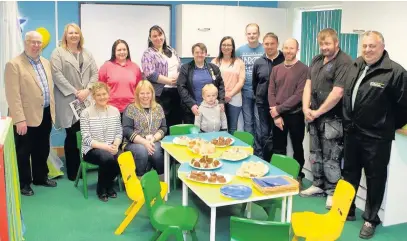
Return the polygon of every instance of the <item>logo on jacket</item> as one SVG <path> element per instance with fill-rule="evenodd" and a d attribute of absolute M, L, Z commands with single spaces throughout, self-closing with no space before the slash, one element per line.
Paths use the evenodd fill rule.
<path fill-rule="evenodd" d="M 374 87 L 383 88 L 384 88 L 384 83 L 376 82 L 370 82 L 370 86 Z"/>
<path fill-rule="evenodd" d="M 330 72 L 333 66 L 333 64 L 332 63 L 328 63 L 326 69 L 327 72 Z"/>

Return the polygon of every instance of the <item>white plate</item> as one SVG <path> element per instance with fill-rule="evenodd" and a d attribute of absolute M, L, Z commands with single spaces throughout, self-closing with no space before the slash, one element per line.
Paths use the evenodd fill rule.
<path fill-rule="evenodd" d="M 188 180 L 200 183 L 216 185 L 223 185 L 227 184 L 231 182 L 233 178 L 233 176 L 229 174 L 220 173 L 216 173 L 219 175 L 223 175 L 225 177 L 226 181 L 225 183 L 220 183 L 216 182 L 214 183 L 206 181 L 200 181 L 193 179 L 189 178 L 190 173 L 188 173 L 186 177 L 187 180 L 188 178 Z M 209 177 L 212 172 L 206 171 L 205 174 Z"/>
<path fill-rule="evenodd" d="M 175 137 L 173 140 L 173 143 L 178 145 L 187 146 L 189 141 L 191 140 L 191 139 L 187 137 L 189 139 L 183 140 L 179 137 Z"/>
<path fill-rule="evenodd" d="M 214 144 L 216 148 L 217 147 L 221 147 L 219 148 L 227 147 L 233 145 L 233 144 L 235 141 L 235 139 L 233 138 L 229 138 L 233 140 L 232 141 L 229 145 L 218 145 Z M 215 139 L 219 139 L 217 138 L 213 138 Z M 211 142 L 213 139 L 212 139 L 212 140 L 209 142 L 213 143 Z"/>
<path fill-rule="evenodd" d="M 243 152 L 241 157 L 233 158 L 228 158 L 223 155 L 227 152 L 229 152 L 229 150 L 224 152 L 223 152 L 221 156 L 219 157 L 223 160 L 232 161 L 240 161 L 250 156 L 251 155 L 247 152 L 243 150 L 241 151 Z"/>
<path fill-rule="evenodd" d="M 190 161 L 189 164 L 190 166 L 195 169 L 202 170 L 213 170 L 218 169 L 223 166 L 223 163 L 222 162 L 218 160 L 220 163 L 220 165 L 216 167 L 206 168 L 197 167 L 193 166 L 193 165 Z"/>
<path fill-rule="evenodd" d="M 269 166 L 263 163 L 262 163 L 264 166 L 265 167 L 263 173 L 262 173 L 258 176 L 255 177 L 264 177 L 269 171 Z M 236 175 L 237 176 L 245 178 L 254 178 L 249 176 L 244 176 L 237 173 L 239 172 L 237 170 Z M 241 168 L 237 169 L 239 170 Z"/>

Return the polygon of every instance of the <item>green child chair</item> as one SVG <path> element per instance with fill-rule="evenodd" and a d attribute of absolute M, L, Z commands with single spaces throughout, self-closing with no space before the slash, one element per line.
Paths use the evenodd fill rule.
<path fill-rule="evenodd" d="M 231 238 L 230 241 L 254 241 L 252 240 L 261 241 L 289 241 L 290 223 L 285 223 L 266 221 L 251 220 L 249 219 L 236 217 L 232 216 L 230 220 L 230 234 Z"/>
<path fill-rule="evenodd" d="M 271 162 L 272 165 L 280 169 L 290 175 L 295 179 L 297 178 L 300 170 L 300 166 L 296 160 L 290 157 L 283 155 L 278 154 L 274 154 L 272 157 Z M 275 214 L 277 210 L 277 208 L 281 209 L 282 202 L 283 198 L 278 198 L 274 199 L 255 202 L 255 204 L 259 205 L 260 206 L 265 210 L 268 215 L 268 219 L 269 221 L 273 221 L 275 217 Z M 241 212 L 241 216 L 244 216 L 245 211 L 246 207 L 246 203 L 242 205 Z"/>
<path fill-rule="evenodd" d="M 254 137 L 251 133 L 247 132 L 239 131 L 235 131 L 233 134 L 233 136 L 244 142 L 250 146 L 253 146 L 254 142 Z"/>
<path fill-rule="evenodd" d="M 180 125 L 176 125 L 170 126 L 170 135 L 179 135 L 196 134 L 200 132 L 200 128 L 192 124 L 178 124 Z M 172 172 L 171 172 L 173 183 L 174 190 L 176 189 L 177 175 L 177 166 L 176 161 L 173 165 Z"/>
<path fill-rule="evenodd" d="M 87 170 L 93 170 L 98 169 L 98 165 L 96 165 L 86 162 L 83 160 L 83 156 L 81 151 L 82 147 L 82 138 L 81 133 L 80 131 L 76 133 L 77 141 L 77 148 L 79 149 L 80 153 L 80 164 L 74 186 L 77 187 L 79 182 L 80 177 L 82 176 L 83 182 L 83 192 L 85 199 L 88 199 L 87 175 Z M 119 191 L 122 191 L 122 185 L 120 175 L 119 175 L 117 179 L 119 187 Z"/>
<path fill-rule="evenodd" d="M 198 219 L 198 211 L 191 207 L 185 206 L 171 206 L 166 204 L 163 200 L 160 194 L 161 192 L 161 187 L 157 171 L 153 170 L 143 175 L 141 181 L 141 185 L 143 190 L 145 201 L 145 206 L 147 207 L 150 220 L 151 223 L 156 232 L 151 240 L 167 240 L 170 235 L 174 235 L 182 240 L 182 231 L 190 231 L 193 240 L 197 240 L 195 229 Z"/>

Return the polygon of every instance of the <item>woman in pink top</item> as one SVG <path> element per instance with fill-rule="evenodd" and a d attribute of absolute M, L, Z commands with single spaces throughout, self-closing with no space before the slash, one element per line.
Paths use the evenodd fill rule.
<path fill-rule="evenodd" d="M 110 93 L 109 104 L 119 109 L 121 115 L 128 104 L 132 103 L 134 100 L 134 92 L 137 85 L 142 78 L 141 70 L 138 65 L 131 61 L 130 53 L 128 45 L 124 40 L 119 39 L 114 42 L 112 49 L 111 59 L 102 65 L 99 71 L 99 81 L 106 83 L 110 89 Z"/>
<path fill-rule="evenodd" d="M 226 104 L 225 106 L 229 133 L 233 134 L 237 129 L 238 120 L 242 107 L 242 99 L 241 90 L 244 84 L 245 76 L 245 66 L 243 61 L 235 55 L 235 43 L 232 37 L 228 36 L 221 39 L 219 50 L 219 56 L 212 60 L 212 63 L 216 65 L 220 68 L 221 74 L 224 82 L 225 88 L 225 100 Z"/>

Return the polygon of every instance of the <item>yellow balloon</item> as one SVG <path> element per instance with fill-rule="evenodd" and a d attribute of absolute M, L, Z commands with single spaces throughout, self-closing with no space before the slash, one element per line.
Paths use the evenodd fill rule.
<path fill-rule="evenodd" d="M 42 35 L 43 39 L 42 49 L 43 49 L 49 44 L 51 37 L 50 33 L 49 32 L 46 28 L 42 27 L 38 28 L 35 30 L 40 33 Z"/>

